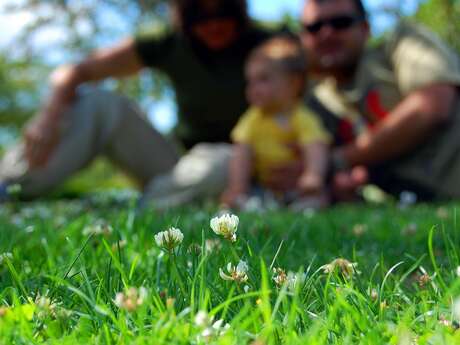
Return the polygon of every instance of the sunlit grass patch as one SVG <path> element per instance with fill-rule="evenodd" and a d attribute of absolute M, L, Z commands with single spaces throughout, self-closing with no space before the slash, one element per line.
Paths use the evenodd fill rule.
<path fill-rule="evenodd" d="M 460 344 L 459 322 L 460 318 L 459 238 L 455 203 L 439 206 L 421 205 L 401 209 L 390 204 L 379 206 L 359 205 L 338 207 L 318 213 L 308 212 L 297 214 L 280 211 L 241 214 L 217 218 L 217 210 L 209 206 L 184 208 L 160 214 L 151 211 L 137 212 L 130 201 L 114 204 L 101 201 L 12 204 L 0 208 L 0 295 L 0 343 L 99 344 L 206 344 Z"/>

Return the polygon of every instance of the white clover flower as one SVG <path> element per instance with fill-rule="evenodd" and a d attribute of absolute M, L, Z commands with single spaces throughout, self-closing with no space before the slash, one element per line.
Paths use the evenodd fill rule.
<path fill-rule="evenodd" d="M 55 308 L 54 307 L 55 303 L 52 303 L 49 297 L 38 294 L 35 299 L 35 303 L 38 308 L 49 309 Z"/>
<path fill-rule="evenodd" d="M 357 263 L 353 263 L 345 259 L 341 258 L 338 258 L 327 264 L 320 267 L 323 271 L 325 273 L 331 273 L 335 271 L 338 269 L 342 275 L 346 277 L 350 277 L 355 273 L 359 274 L 360 272 L 356 270 Z"/>
<path fill-rule="evenodd" d="M 297 287 L 304 283 L 306 278 L 306 274 L 302 272 L 303 273 L 299 272 L 296 273 L 292 272 L 288 272 L 286 281 L 287 287 L 291 292 L 295 291 Z"/>
<path fill-rule="evenodd" d="M 214 316 L 209 316 L 206 311 L 200 310 L 195 317 L 195 325 L 202 329 L 198 337 L 199 342 L 203 341 L 207 343 L 214 338 L 222 336 L 231 326 L 227 323 L 223 326 L 224 321 L 221 319 L 217 320 L 213 324 Z"/>
<path fill-rule="evenodd" d="M 158 246 L 168 250 L 169 251 L 170 251 L 182 243 L 184 237 L 183 234 L 180 229 L 172 227 L 171 228 L 165 231 L 157 233 L 154 237 L 155 241 Z"/>
<path fill-rule="evenodd" d="M 223 326 L 222 327 L 223 321 L 224 320 L 220 319 L 213 323 L 212 326 L 207 327 L 202 331 L 200 335 L 205 341 L 205 342 L 209 342 L 212 338 L 217 338 L 223 335 L 227 332 L 230 327 L 231 326 L 227 323 Z"/>
<path fill-rule="evenodd" d="M 222 246 L 221 241 L 218 239 L 206 239 L 205 244 L 205 249 L 207 253 L 212 253 L 212 252 L 220 250 Z"/>
<path fill-rule="evenodd" d="M 369 297 L 370 297 L 372 301 L 376 301 L 379 297 L 379 293 L 378 293 L 377 289 L 373 288 L 372 290 L 368 291 Z"/>
<path fill-rule="evenodd" d="M 446 208 L 442 207 L 441 207 L 437 209 L 436 213 L 437 217 L 443 220 L 445 220 L 449 218 L 449 212 Z"/>
<path fill-rule="evenodd" d="M 10 260 L 14 259 L 13 258 L 13 256 L 11 252 L 4 252 L 6 253 L 1 253 L 0 256 L 0 265 L 3 264 L 4 260 L 5 262 L 7 258 Z"/>
<path fill-rule="evenodd" d="M 201 339 L 202 337 L 205 342 L 209 342 L 213 336 L 213 328 L 211 327 L 207 327 L 200 333 L 200 337 Z"/>
<path fill-rule="evenodd" d="M 118 251 L 116 250 L 121 249 L 127 246 L 128 242 L 126 241 L 128 240 L 122 239 L 113 244 L 112 245 L 111 249 L 114 251 Z"/>
<path fill-rule="evenodd" d="M 72 312 L 62 308 L 61 303 L 57 303 L 56 301 L 52 301 L 47 295 L 47 292 L 44 296 L 39 293 L 33 298 L 35 299 L 29 298 L 29 301 L 35 304 L 36 308 L 35 314 L 38 319 L 42 320 L 48 318 L 56 319 L 59 318 L 65 318 L 69 316 Z"/>
<path fill-rule="evenodd" d="M 281 268 L 273 268 L 273 272 L 274 274 L 272 278 L 278 288 L 285 284 L 287 280 L 287 276 L 285 271 Z"/>
<path fill-rule="evenodd" d="M 353 234 L 357 237 L 359 237 L 365 234 L 368 230 L 368 226 L 364 224 L 355 224 L 352 230 Z"/>
<path fill-rule="evenodd" d="M 460 297 L 457 297 L 453 302 L 452 308 L 452 312 L 453 318 L 455 321 L 460 322 Z"/>
<path fill-rule="evenodd" d="M 142 287 L 138 288 L 132 287 L 122 292 L 118 292 L 115 297 L 114 301 L 115 305 L 121 309 L 127 310 L 128 312 L 132 312 L 136 310 L 140 306 L 144 303 L 145 299 L 147 296 L 147 292 L 146 288 Z"/>
<path fill-rule="evenodd" d="M 215 334 L 219 336 L 225 333 L 230 327 L 231 326 L 227 323 L 224 325 L 223 326 L 224 320 L 222 319 L 220 319 L 213 323 L 212 328 L 213 329 Z"/>
<path fill-rule="evenodd" d="M 239 218 L 235 215 L 225 214 L 219 217 L 215 217 L 211 219 L 210 224 L 211 229 L 217 234 L 222 236 L 228 240 L 232 242 L 236 242 L 236 233 L 239 222 Z"/>
<path fill-rule="evenodd" d="M 403 330 L 405 331 L 399 332 L 398 337 L 398 341 L 397 345 L 418 345 L 417 337 L 412 334 L 413 333 L 407 330 Z"/>
<path fill-rule="evenodd" d="M 247 281 L 248 279 L 247 273 L 249 268 L 248 267 L 247 263 L 244 261 L 240 260 L 237 266 L 236 267 L 231 264 L 233 263 L 228 263 L 227 265 L 227 269 L 228 275 L 221 269 L 219 269 L 219 274 L 222 279 L 226 280 L 230 280 L 234 281 L 238 283 L 243 283 Z"/>
<path fill-rule="evenodd" d="M 212 321 L 212 317 L 209 317 L 206 311 L 200 310 L 195 316 L 194 322 L 195 320 L 195 325 L 199 327 L 207 327 Z"/>
<path fill-rule="evenodd" d="M 305 282 L 306 277 L 306 273 L 297 273 L 291 272 L 291 271 L 286 274 L 286 273 L 283 269 L 279 268 L 274 268 L 273 271 L 274 272 L 273 279 L 277 287 L 280 288 L 284 285 L 286 285 L 288 289 L 289 290 L 293 292 L 297 287 L 299 285 Z"/>
<path fill-rule="evenodd" d="M 93 235 L 94 236 L 103 236 L 108 237 L 113 233 L 113 229 L 110 224 L 103 220 L 98 220 L 92 225 L 87 226 L 83 229 L 82 234 L 85 236 Z"/>
<path fill-rule="evenodd" d="M 414 236 L 417 232 L 418 231 L 418 227 L 416 223 L 410 223 L 402 229 L 401 230 L 401 235 L 404 236 L 409 237 Z"/>

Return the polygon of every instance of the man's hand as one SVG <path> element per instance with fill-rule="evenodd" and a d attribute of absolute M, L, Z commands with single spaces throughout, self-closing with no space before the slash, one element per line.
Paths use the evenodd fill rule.
<path fill-rule="evenodd" d="M 458 92 L 456 86 L 448 84 L 433 84 L 412 92 L 408 95 L 371 131 L 366 131 L 358 136 L 355 141 L 341 148 L 341 154 L 349 166 L 365 165 L 366 166 L 387 161 L 408 153 L 422 143 L 441 125 L 445 124 L 448 120 L 453 108 L 457 104 Z"/>
<path fill-rule="evenodd" d="M 368 183 L 369 177 L 368 171 L 366 167 L 362 166 L 357 166 L 349 170 L 339 171 L 334 174 L 332 182 L 332 193 L 336 201 L 343 202 L 352 202 L 358 199 L 358 189 Z"/>

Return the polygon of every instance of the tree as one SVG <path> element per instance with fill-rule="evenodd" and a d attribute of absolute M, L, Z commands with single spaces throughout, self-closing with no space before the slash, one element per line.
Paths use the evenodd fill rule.
<path fill-rule="evenodd" d="M 59 30 L 63 33 L 64 41 L 59 43 L 59 49 L 63 49 L 70 53 L 77 53 L 88 52 L 106 42 L 110 42 L 115 37 L 131 34 L 148 23 L 163 23 L 168 14 L 167 0 L 105 0 L 101 1 L 83 0 L 79 1 L 59 0 L 24 0 L 20 2 L 16 0 L 4 0 L 0 6 L 0 11 L 6 14 L 24 12 L 34 14 L 34 18 L 24 26 L 18 40 L 26 53 L 33 54 L 33 41 L 36 36 L 42 34 L 46 29 Z"/>
<path fill-rule="evenodd" d="M 424 24 L 438 34 L 455 49 L 460 55 L 460 42 L 459 38 L 460 28 L 460 0 L 428 0 L 420 5 L 419 9 L 415 16 L 416 20 Z"/>
<path fill-rule="evenodd" d="M 0 55 L 0 125 L 7 124 L 20 127 L 35 111 L 40 100 L 40 81 L 43 80 L 48 72 L 48 68 L 40 63 L 21 60 L 13 60 L 4 55 Z"/>
<path fill-rule="evenodd" d="M 57 64 L 79 60 L 95 48 L 112 44 L 125 36 L 144 30 L 147 26 L 163 27 L 167 21 L 168 9 L 167 0 L 107 0 L 99 1 L 83 0 L 79 1 L 57 0 L 4 0 L 0 6 L 0 13 L 9 14 L 25 12 L 34 14 L 33 19 L 24 25 L 12 44 L 0 53 L 0 125 L 7 123 L 19 126 L 39 108 L 42 97 L 47 92 L 46 87 L 49 73 Z M 167 88 L 164 78 L 158 74 L 153 77 L 147 72 L 139 77 L 120 80 L 111 80 L 106 83 L 108 87 L 137 99 L 147 106 L 163 95 Z M 50 32 L 59 34 L 62 39 L 48 41 L 42 37 L 50 36 Z M 60 59 L 53 57 L 57 51 Z M 5 58 L 12 55 L 16 58 Z M 35 43 L 40 40 L 40 44 Z"/>

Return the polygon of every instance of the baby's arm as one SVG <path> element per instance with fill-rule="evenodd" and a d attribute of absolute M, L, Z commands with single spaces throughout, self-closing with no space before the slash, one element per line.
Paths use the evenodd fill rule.
<path fill-rule="evenodd" d="M 302 151 L 305 164 L 305 169 L 301 175 L 298 182 L 298 186 L 301 191 L 306 194 L 316 194 L 323 191 L 326 176 L 328 167 L 329 157 L 329 149 L 327 144 L 320 142 L 315 142 L 303 146 Z"/>
<path fill-rule="evenodd" d="M 238 200 L 245 197 L 248 191 L 251 177 L 252 163 L 252 151 L 249 145 L 237 143 L 233 145 L 232 154 L 229 166 L 229 181 L 226 189 L 221 196 L 221 203 L 228 207 L 236 207 Z"/>

